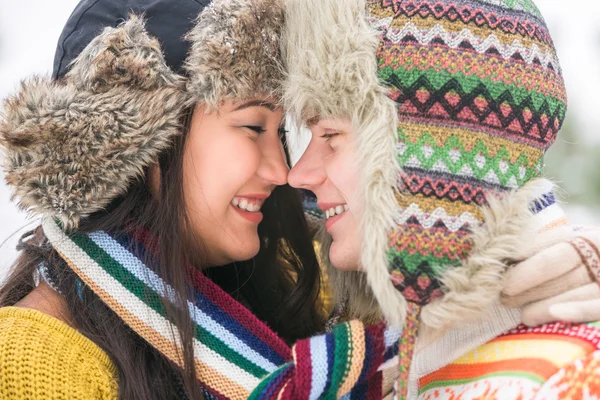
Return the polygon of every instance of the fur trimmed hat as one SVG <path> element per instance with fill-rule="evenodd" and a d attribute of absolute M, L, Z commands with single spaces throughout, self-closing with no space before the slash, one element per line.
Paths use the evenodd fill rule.
<path fill-rule="evenodd" d="M 142 178 L 146 168 L 157 162 L 160 153 L 171 145 L 172 138 L 182 132 L 181 119 L 183 111 L 198 101 L 215 108 L 226 99 L 244 100 L 262 94 L 279 98 L 282 74 L 279 52 L 279 41 L 283 18 L 281 5 L 278 0 L 215 0 L 200 13 L 194 26 L 186 37 L 189 50 L 182 74 L 177 74 L 165 59 L 159 40 L 146 31 L 144 18 L 133 15 L 118 27 L 107 27 L 80 52 L 62 78 L 65 60 L 57 54 L 60 64 L 55 73 L 58 79 L 34 77 L 23 82 L 19 91 L 5 101 L 0 124 L 0 143 L 3 147 L 6 181 L 13 189 L 13 196 L 22 208 L 35 214 L 57 218 L 67 227 L 76 227 L 80 219 L 104 208 L 115 198 L 123 194 L 134 180 Z M 169 63 L 178 64 L 176 56 Z"/>
<path fill-rule="evenodd" d="M 394 323 L 403 323 L 408 303 L 423 306 L 422 321 L 435 328 L 477 317 L 500 296 L 502 274 L 539 225 L 533 223 L 533 213 L 555 206 L 551 184 L 541 179 L 544 153 L 556 138 L 566 113 L 566 92 L 554 46 L 540 13 L 530 0 L 513 3 L 485 0 L 288 0 L 283 44 L 288 76 L 285 93 L 286 107 L 302 122 L 316 117 L 351 118 L 360 180 L 358 198 L 363 199 L 361 266 L 367 274 L 330 270 L 337 297 L 350 298 L 350 313 L 353 318 L 377 307 L 369 299 L 376 299 L 386 319 Z M 543 217 L 552 220 L 557 215 L 546 211 Z"/>

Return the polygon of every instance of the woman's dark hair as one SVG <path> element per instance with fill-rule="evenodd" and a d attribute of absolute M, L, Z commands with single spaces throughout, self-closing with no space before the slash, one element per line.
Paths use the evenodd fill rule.
<path fill-rule="evenodd" d="M 135 182 L 124 196 L 114 201 L 105 211 L 97 213 L 82 222 L 77 231 L 83 232 L 123 230 L 131 223 L 149 229 L 157 236 L 159 250 L 159 273 L 177 294 L 174 304 L 165 303 L 169 317 L 178 328 L 183 345 L 184 371 L 182 372 L 132 330 L 86 286 L 79 295 L 77 290 L 78 278 L 47 242 L 40 227 L 21 238 L 19 246 L 21 253 L 0 291 L 0 307 L 14 305 L 35 288 L 34 276 L 39 263 L 47 263 L 54 284 L 66 300 L 67 307 L 78 330 L 102 348 L 110 357 L 118 370 L 119 399 L 166 399 L 186 396 L 192 399 L 203 398 L 197 383 L 192 342 L 195 333 L 186 302 L 190 293 L 186 265 L 191 262 L 197 268 L 203 268 L 196 260 L 201 249 L 190 237 L 190 225 L 184 202 L 183 189 L 183 154 L 193 111 L 189 109 L 183 119 L 184 134 L 177 137 L 171 148 L 160 157 L 161 185 L 159 199 L 154 199 L 145 181 Z M 261 245 L 258 255 L 252 260 L 204 270 L 207 276 L 242 303 L 290 344 L 321 330 L 324 322 L 321 305 L 318 300 L 320 285 L 320 271 L 298 193 L 286 185 L 277 187 L 262 207 L 264 218 L 258 229 Z"/>

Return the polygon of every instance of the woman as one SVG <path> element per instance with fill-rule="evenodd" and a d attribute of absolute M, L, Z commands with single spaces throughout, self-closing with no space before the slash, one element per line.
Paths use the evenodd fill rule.
<path fill-rule="evenodd" d="M 569 304 L 598 296 L 598 231 L 577 233 L 568 228 L 550 229 L 564 224 L 564 217 L 554 198 L 552 183 L 541 178 L 544 152 L 554 141 L 564 118 L 567 97 L 552 42 L 537 8 L 529 1 L 510 6 L 501 2 L 479 1 L 332 1 L 291 0 L 286 12 L 287 104 L 295 117 L 310 126 L 313 139 L 289 176 L 290 185 L 314 192 L 327 220 L 324 253 L 333 267 L 330 274 L 339 303 L 347 302 L 345 317 L 406 322 L 401 343 L 398 387 L 400 398 L 446 399 L 455 398 L 580 398 L 597 396 L 598 329 L 596 324 L 550 324 L 534 329 L 517 326 L 522 319 L 535 323 L 564 319 L 573 323 L 600 318 L 597 309 L 578 321 Z M 570 239 L 536 255 L 538 262 L 557 255 L 570 261 L 549 273 L 542 290 L 562 289 L 567 292 L 521 311 L 500 305 L 505 273 L 512 264 L 552 244 Z M 522 281 L 512 295 L 539 281 L 516 269 L 508 275 L 513 284 L 517 273 Z M 412 358 L 417 332 L 419 350 Z"/>
<path fill-rule="evenodd" d="M 322 327 L 318 302 L 319 271 L 296 192 L 285 185 L 287 174 L 286 154 L 282 146 L 282 111 L 278 104 L 278 36 L 282 10 L 270 1 L 221 2 L 205 9 L 200 3 L 188 2 L 175 8 L 170 1 L 143 2 L 132 10 L 124 10 L 114 1 L 80 2 L 61 36 L 53 80 L 33 79 L 24 83 L 19 93 L 8 100 L 0 132 L 6 155 L 7 180 L 23 208 L 43 217 L 43 229 L 36 229 L 22 245 L 24 251 L 0 293 L 1 310 L 2 364 L 0 398 L 172 398 L 176 396 L 200 397 L 196 379 L 200 379 L 206 397 L 217 395 L 245 399 L 256 377 L 245 372 L 247 361 L 232 365 L 226 342 L 244 340 L 247 356 L 267 370 L 288 360 L 288 344 L 317 331 Z M 117 28 L 101 30 L 127 18 L 130 11 L 146 17 L 148 24 L 134 15 Z M 167 285 L 172 303 L 161 303 L 157 294 L 164 291 Z M 36 288 L 32 275 L 39 268 L 42 283 Z M 212 280 L 185 267 L 189 263 Z M 196 291 L 191 293 L 190 276 L 196 280 Z M 196 299 L 201 310 L 189 309 Z M 201 347 L 201 356 L 194 358 L 194 349 Z M 200 311 L 208 321 L 197 320 Z M 224 327 L 235 334 L 220 332 Z M 187 42 L 180 39 L 188 31 Z"/>

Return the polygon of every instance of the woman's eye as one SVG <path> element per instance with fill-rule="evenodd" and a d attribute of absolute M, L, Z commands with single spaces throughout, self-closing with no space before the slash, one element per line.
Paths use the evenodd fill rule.
<path fill-rule="evenodd" d="M 244 127 L 254 131 L 259 134 L 266 132 L 266 130 L 261 126 L 246 126 Z"/>

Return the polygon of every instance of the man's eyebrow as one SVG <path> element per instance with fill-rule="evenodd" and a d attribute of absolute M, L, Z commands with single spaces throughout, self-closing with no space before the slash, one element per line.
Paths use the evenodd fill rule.
<path fill-rule="evenodd" d="M 310 128 L 315 125 L 319 123 L 321 119 L 321 117 L 320 116 L 316 116 L 311 118 L 306 121 L 306 125 L 309 129 Z"/>
<path fill-rule="evenodd" d="M 271 111 L 276 111 L 279 107 L 273 103 L 267 101 L 255 99 L 256 100 L 251 100 L 243 103 L 237 106 L 234 110 L 234 111 L 238 111 L 244 109 L 246 109 L 252 107 L 265 107 L 269 109 Z"/>

